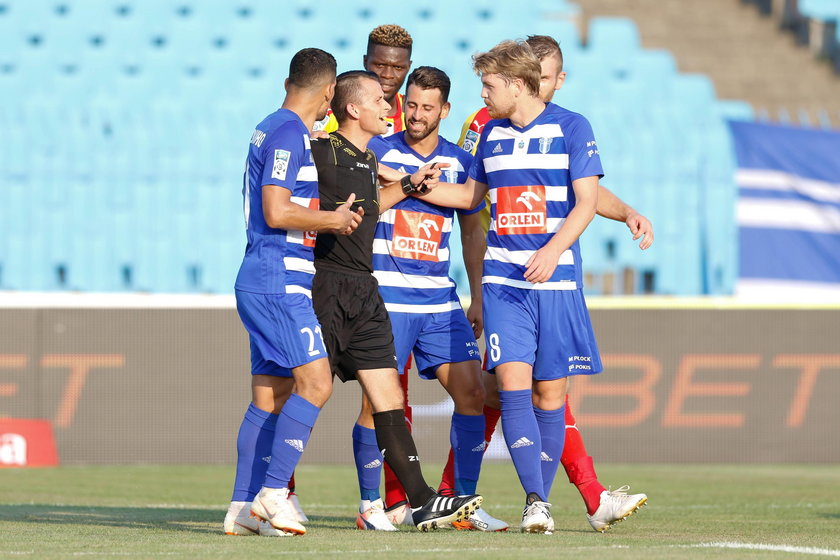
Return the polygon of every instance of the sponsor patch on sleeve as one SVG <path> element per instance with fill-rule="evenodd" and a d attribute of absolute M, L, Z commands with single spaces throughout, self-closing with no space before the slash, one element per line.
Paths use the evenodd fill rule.
<path fill-rule="evenodd" d="M 290 158 L 290 152 L 285 150 L 275 149 L 274 154 L 274 162 L 272 172 L 272 178 L 281 180 L 285 180 Z"/>

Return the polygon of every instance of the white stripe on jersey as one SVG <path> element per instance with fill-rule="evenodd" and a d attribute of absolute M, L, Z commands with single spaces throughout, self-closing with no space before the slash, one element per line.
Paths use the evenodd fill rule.
<path fill-rule="evenodd" d="M 399 272 L 381 271 L 376 270 L 374 275 L 380 286 L 399 287 L 409 287 L 419 289 L 434 289 L 454 287 L 455 285 L 448 277 L 438 277 L 414 275 L 407 275 Z"/>
<path fill-rule="evenodd" d="M 306 296 L 311 299 L 311 290 L 305 288 L 297 285 L 285 285 L 285 293 L 290 294 L 296 293 L 298 294 L 302 294 Z"/>
<path fill-rule="evenodd" d="M 418 168 L 433 162 L 444 163 L 448 163 L 451 165 L 446 169 L 454 170 L 460 173 L 465 171 L 459 160 L 455 157 L 437 156 L 427 162 L 422 160 L 414 154 L 404 153 L 396 149 L 392 148 L 381 157 L 379 161 L 393 168 L 397 165 L 403 165 L 414 166 Z"/>
<path fill-rule="evenodd" d="M 577 285 L 575 281 L 561 281 L 555 282 L 533 283 L 523 280 L 515 280 L 503 277 L 493 276 L 482 276 L 482 283 L 487 283 L 500 284 L 522 289 L 537 290 L 573 290 L 577 289 Z"/>
<path fill-rule="evenodd" d="M 525 266 L 528 260 L 536 251 L 529 250 L 512 251 L 504 248 L 488 246 L 485 256 L 485 260 L 491 260 Z M 566 249 L 561 255 L 558 261 L 557 265 L 574 265 L 574 254 L 570 249 Z"/>
<path fill-rule="evenodd" d="M 460 303 L 453 301 L 440 304 L 408 304 L 386 303 L 385 306 L 387 311 L 392 312 L 417 313 L 439 313 L 457 310 L 462 310 Z"/>
<path fill-rule="evenodd" d="M 566 218 L 547 218 L 546 223 L 546 233 L 556 233 L 565 222 Z M 490 226 L 490 231 L 497 231 L 495 223 L 495 220 L 492 220 Z"/>
<path fill-rule="evenodd" d="M 397 209 L 391 208 L 381 214 L 378 220 L 379 222 L 386 223 L 393 225 Z M 452 219 L 445 219 L 441 232 L 443 233 L 452 232 Z M 413 210 L 407 210 L 403 209 L 402 212 L 417 212 Z"/>
<path fill-rule="evenodd" d="M 304 134 L 303 137 L 303 141 L 305 146 L 307 150 L 311 150 L 310 136 L 308 134 Z"/>
<path fill-rule="evenodd" d="M 493 128 L 487 138 L 487 142 L 498 140 L 515 138 L 518 139 L 564 137 L 562 127 L 558 124 L 554 123 L 552 124 L 544 124 L 536 125 L 524 132 L 520 132 L 511 127 L 505 127 L 497 126 Z"/>
<path fill-rule="evenodd" d="M 300 168 L 297 177 L 297 181 L 318 181 L 317 169 L 315 165 L 307 165 Z"/>
<path fill-rule="evenodd" d="M 302 272 L 311 274 L 315 274 L 314 262 L 309 260 L 292 257 L 284 257 L 283 262 L 287 271 L 291 271 Z"/>
<path fill-rule="evenodd" d="M 309 208 L 309 204 L 312 198 L 301 197 L 295 196 L 291 196 L 290 201 L 294 203 L 304 207 Z"/>
<path fill-rule="evenodd" d="M 563 186 L 546 185 L 545 187 L 546 197 L 547 201 L 563 202 L 567 201 L 569 187 Z M 491 203 L 496 203 L 498 191 L 495 189 L 489 189 L 488 193 Z"/>
<path fill-rule="evenodd" d="M 391 255 L 391 247 L 390 249 L 391 242 L 385 239 L 380 239 L 376 238 L 373 243 L 373 253 L 376 254 Z M 438 262 L 445 262 L 449 260 L 450 253 L 448 247 L 446 248 L 438 248 L 437 254 Z"/>
<path fill-rule="evenodd" d="M 556 154 L 526 153 L 522 152 L 506 155 L 501 155 L 484 158 L 484 164 L 485 172 L 489 173 L 506 170 L 561 169 L 569 169 L 569 158 L 568 154 Z"/>
<path fill-rule="evenodd" d="M 297 230 L 287 230 L 286 239 L 288 243 L 298 244 L 300 245 L 304 244 L 304 232 Z"/>

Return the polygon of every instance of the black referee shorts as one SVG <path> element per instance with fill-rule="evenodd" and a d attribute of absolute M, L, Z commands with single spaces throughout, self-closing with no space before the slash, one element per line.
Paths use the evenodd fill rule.
<path fill-rule="evenodd" d="M 329 356 L 332 372 L 344 382 L 356 379 L 357 370 L 392 368 L 397 367 L 392 328 L 386 308 L 379 292 L 376 279 L 370 273 L 360 273 L 318 268 L 314 277 L 312 289 L 313 306 L 322 328 L 322 335 Z"/>

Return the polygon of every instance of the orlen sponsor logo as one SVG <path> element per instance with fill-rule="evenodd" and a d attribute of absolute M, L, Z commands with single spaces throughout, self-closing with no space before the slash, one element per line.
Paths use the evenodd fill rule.
<path fill-rule="evenodd" d="M 440 245 L 445 218 L 443 216 L 419 212 L 414 212 L 402 210 L 397 210 L 395 214 L 392 247 L 392 254 L 397 257 L 431 261 L 438 261 L 438 250 Z"/>
<path fill-rule="evenodd" d="M 545 187 L 541 185 L 502 187 L 497 189 L 496 210 L 496 228 L 499 235 L 510 234 L 521 234 L 546 233 L 546 202 Z"/>

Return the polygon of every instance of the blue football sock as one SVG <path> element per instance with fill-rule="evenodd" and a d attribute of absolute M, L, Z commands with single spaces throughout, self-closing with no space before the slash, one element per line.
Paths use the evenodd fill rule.
<path fill-rule="evenodd" d="M 380 485 L 383 460 L 377 442 L 375 430 L 355 424 L 352 432 L 353 448 L 361 499 L 373 501 L 380 498 Z"/>
<path fill-rule="evenodd" d="M 545 500 L 544 489 L 540 457 L 541 453 L 541 440 L 539 427 L 536 420 L 532 403 L 532 391 L 527 389 L 515 391 L 500 391 L 502 428 L 506 443 L 521 483 L 526 494 L 534 493 L 540 496 L 541 500 Z"/>
<path fill-rule="evenodd" d="M 559 466 L 565 440 L 565 404 L 558 410 L 545 410 L 534 407 L 534 411 L 541 436 L 541 461 L 544 489 L 544 499 L 548 500 L 555 476 Z"/>
<path fill-rule="evenodd" d="M 271 450 L 278 416 L 262 410 L 251 403 L 244 416 L 237 438 L 237 451 L 238 455 L 233 494 L 231 500 L 250 502 L 259 491 L 264 482 L 266 473 L 271 457 Z"/>
<path fill-rule="evenodd" d="M 283 406 L 277 421 L 271 456 L 271 462 L 267 471 L 264 486 L 271 488 L 286 488 L 289 481 L 308 441 L 312 429 L 318 416 L 320 409 L 294 392 Z"/>
<path fill-rule="evenodd" d="M 460 495 L 470 495 L 475 494 L 485 447 L 484 433 L 485 425 L 484 415 L 464 415 L 457 413 L 453 413 L 450 434 L 450 440 L 454 455 L 455 491 Z"/>

